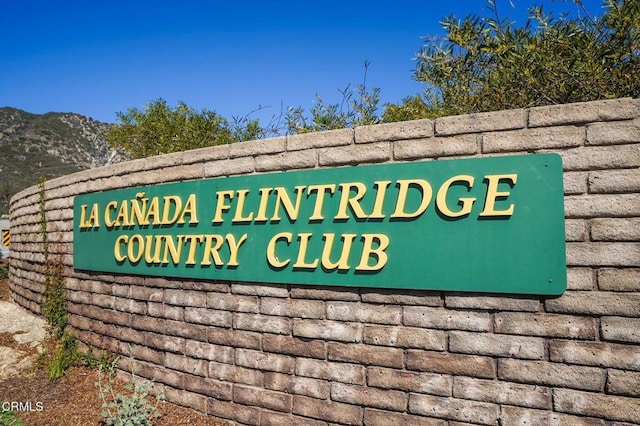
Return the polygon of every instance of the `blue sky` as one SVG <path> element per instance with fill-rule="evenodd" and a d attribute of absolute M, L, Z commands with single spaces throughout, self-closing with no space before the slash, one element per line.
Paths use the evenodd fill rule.
<path fill-rule="evenodd" d="M 0 14 L 0 106 L 11 106 L 35 113 L 55 112 L 75 112 L 106 122 L 116 122 L 116 112 L 143 105 L 162 96 L 172 106 L 179 100 L 196 108 L 213 110 L 225 117 L 242 116 L 261 106 L 268 107 L 253 116 L 263 122 L 286 106 L 311 108 L 317 93 L 329 103 L 341 100 L 338 90 L 349 84 L 354 87 L 363 81 L 365 60 L 370 62 L 366 86 L 380 88 L 382 102 L 399 102 L 402 98 L 422 91 L 423 85 L 412 80 L 413 58 L 423 43 L 422 37 L 443 34 L 439 21 L 446 15 L 481 14 L 487 3 L 482 0 L 417 1 L 401 0 L 383 2 L 326 0 L 321 2 L 277 1 L 158 0 L 154 1 L 118 0 L 104 1 L 22 1 L 5 1 Z M 540 3 L 554 10 L 576 11 L 571 1 L 513 0 L 497 0 L 501 14 L 523 21 L 530 6 Z M 584 0 L 587 9 L 601 16 L 601 0 Z"/>

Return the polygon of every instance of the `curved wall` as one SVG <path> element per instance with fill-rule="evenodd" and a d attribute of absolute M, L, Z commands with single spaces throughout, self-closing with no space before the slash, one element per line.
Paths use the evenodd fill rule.
<path fill-rule="evenodd" d="M 164 384 L 170 401 L 243 424 L 429 424 L 603 424 L 614 421 L 640 424 L 640 102 L 630 98 L 361 127 L 233 144 L 132 161 L 47 181 L 44 192 L 51 254 L 64 256 L 70 329 L 87 348 L 103 348 L 123 356 L 119 368 L 128 368 L 129 346 L 143 376 Z M 564 169 L 568 289 L 562 297 L 516 296 L 401 290 L 198 281 L 78 272 L 72 268 L 74 195 L 138 185 L 287 170 L 556 151 L 563 157 Z M 11 206 L 11 296 L 17 303 L 38 314 L 44 285 L 38 187 L 32 187 L 14 196 Z"/>

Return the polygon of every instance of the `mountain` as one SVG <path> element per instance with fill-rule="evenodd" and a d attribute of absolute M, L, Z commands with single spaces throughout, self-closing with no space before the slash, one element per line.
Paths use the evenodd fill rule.
<path fill-rule="evenodd" d="M 58 113 L 34 114 L 10 107 L 0 108 L 0 214 L 9 212 L 9 198 L 24 188 L 37 184 L 42 178 L 50 179 L 79 171 L 122 161 L 124 157 L 115 150 L 110 148 L 102 135 L 104 131 L 109 125 L 75 113 Z"/>

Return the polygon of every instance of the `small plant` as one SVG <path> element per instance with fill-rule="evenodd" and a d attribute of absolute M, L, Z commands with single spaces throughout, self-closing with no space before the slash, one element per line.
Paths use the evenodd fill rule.
<path fill-rule="evenodd" d="M 6 411 L 2 410 L 0 413 L 0 425 L 5 426 L 24 426 L 23 422 L 17 417 L 17 413 L 13 411 Z"/>
<path fill-rule="evenodd" d="M 53 259 L 47 259 L 45 266 L 45 289 L 42 301 L 42 305 L 44 316 L 47 321 L 53 329 L 53 334 L 58 338 L 62 337 L 68 321 L 66 292 L 65 281 L 63 275 L 63 262 L 61 257 L 56 257 Z"/>
<path fill-rule="evenodd" d="M 0 263 L 0 279 L 7 278 L 9 275 L 9 271 L 7 267 L 1 262 Z M 0 261 L 3 257 L 3 256 L 1 252 L 0 253 Z"/>
<path fill-rule="evenodd" d="M 56 338 L 62 338 L 68 321 L 67 308 L 66 288 L 64 277 L 64 266 L 62 257 L 58 256 L 51 258 L 49 254 L 49 244 L 46 215 L 45 194 L 45 181 L 43 178 L 39 184 L 40 231 L 43 244 L 45 286 L 43 297 L 41 303 L 44 316 L 51 327 Z"/>
<path fill-rule="evenodd" d="M 53 360 L 48 364 L 49 376 L 49 380 L 55 380 L 63 376 L 70 367 L 76 364 L 79 359 L 79 353 L 77 347 L 77 343 L 74 337 L 70 334 L 64 333 L 60 341 L 60 345 L 56 349 L 54 353 Z"/>
<path fill-rule="evenodd" d="M 125 387 L 127 395 L 114 391 L 114 385 L 116 378 L 116 372 L 117 358 L 107 365 L 99 365 L 98 370 L 98 379 L 95 385 L 98 389 L 98 395 L 102 401 L 103 410 L 101 414 L 105 425 L 121 426 L 134 425 L 147 426 L 153 424 L 154 420 L 160 417 L 157 405 L 164 399 L 164 392 L 162 388 L 140 381 L 136 374 L 139 369 L 134 363 L 133 357 L 131 357 L 131 381 Z M 150 397 L 150 393 L 155 394 L 155 401 Z"/>
<path fill-rule="evenodd" d="M 80 360 L 82 360 L 82 356 L 77 347 L 77 343 L 74 336 L 65 332 L 59 340 L 51 335 L 45 343 L 44 348 L 37 363 L 47 369 L 49 381 L 56 380 L 63 376 L 70 367 L 77 365 Z"/>

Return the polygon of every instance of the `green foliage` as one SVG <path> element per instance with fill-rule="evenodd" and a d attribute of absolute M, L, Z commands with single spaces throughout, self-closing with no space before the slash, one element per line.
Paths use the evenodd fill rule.
<path fill-rule="evenodd" d="M 63 376 L 69 368 L 77 364 L 81 357 L 77 347 L 77 343 L 74 337 L 68 333 L 64 333 L 61 337 L 59 344 L 55 349 L 51 357 L 46 354 L 42 355 L 46 358 L 51 358 L 46 361 L 46 366 L 48 370 L 48 377 L 50 381 L 56 380 Z"/>
<path fill-rule="evenodd" d="M 136 373 L 139 368 L 135 366 L 133 358 L 131 356 L 131 381 L 125 386 L 126 394 L 115 391 L 114 386 L 116 378 L 116 367 L 118 359 L 106 366 L 100 366 L 98 370 L 98 379 L 95 385 L 98 389 L 98 395 L 102 401 L 103 410 L 101 414 L 105 425 L 123 426 L 128 425 L 151 425 L 160 415 L 157 407 L 160 401 L 164 400 L 164 394 L 163 389 L 152 384 L 148 385 L 138 379 Z M 150 397 L 150 393 L 156 394 L 154 398 Z"/>
<path fill-rule="evenodd" d="M 411 117 L 412 107 L 417 112 L 417 118 L 586 101 L 629 96 L 640 97 L 640 21 L 640 3 L 636 0 L 605 0 L 605 14 L 597 20 L 584 10 L 580 1 L 574 1 L 586 18 L 554 18 L 540 7 L 532 8 L 524 26 L 516 27 L 513 22 L 499 17 L 496 0 L 490 0 L 488 10 L 492 13 L 489 17 L 469 16 L 462 20 L 449 16 L 442 24 L 446 34 L 442 39 L 429 39 L 418 54 L 415 78 L 430 85 L 437 97 L 435 101 L 425 100 L 427 111 L 415 107 L 417 99 L 407 98 L 399 107 L 388 110 L 391 117 Z"/>
<path fill-rule="evenodd" d="M 118 112 L 117 117 L 121 123 L 107 129 L 105 139 L 114 148 L 124 149 L 135 158 L 142 158 L 167 153 L 229 143 L 233 141 L 227 120 L 212 111 L 205 110 L 197 111 L 180 101 L 175 108 L 169 107 L 164 99 L 158 99 L 144 106 L 143 111 L 136 108 L 129 108 L 126 113 Z"/>
<path fill-rule="evenodd" d="M 0 263 L 0 279 L 7 278 L 9 275 L 9 271 L 7 267 L 2 263 Z M 3 256 L 1 252 L 0 253 L 0 261 L 3 257 Z"/>
<path fill-rule="evenodd" d="M 62 337 L 68 321 L 66 289 L 63 273 L 63 262 L 61 257 L 56 257 L 52 259 L 49 259 L 45 265 L 45 290 L 43 296 L 42 305 L 44 316 L 48 323 L 53 327 L 54 335 L 58 338 Z"/>
<path fill-rule="evenodd" d="M 345 89 L 339 91 L 342 98 L 340 103 L 328 104 L 318 95 L 309 115 L 305 114 L 303 107 L 289 108 L 286 114 L 287 129 L 288 133 L 296 134 L 353 127 L 361 125 L 377 124 L 380 120 L 378 114 L 380 95 L 380 88 L 375 88 L 368 90 L 366 86 L 366 76 L 370 61 L 364 61 L 365 71 L 363 83 L 354 90 L 348 84 Z"/>
<path fill-rule="evenodd" d="M 13 411 L 6 411 L 2 410 L 0 413 L 0 426 L 23 426 L 24 424 L 18 417 L 17 413 Z"/>
<path fill-rule="evenodd" d="M 39 187 L 40 232 L 43 244 L 45 287 L 41 304 L 44 316 L 47 321 L 52 328 L 56 338 L 62 338 L 68 321 L 66 289 L 64 275 L 64 265 L 61 255 L 54 258 L 49 257 L 49 245 L 46 214 L 45 195 L 45 180 L 41 179 Z"/>

